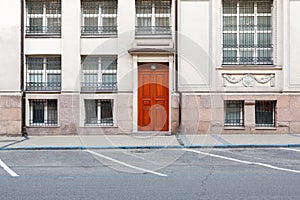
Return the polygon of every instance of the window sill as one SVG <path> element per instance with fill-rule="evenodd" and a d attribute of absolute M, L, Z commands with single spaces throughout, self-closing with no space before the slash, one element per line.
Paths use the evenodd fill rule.
<path fill-rule="evenodd" d="M 227 130 L 245 130 L 245 127 L 243 126 L 224 126 L 224 128 L 222 129 Z"/>
<path fill-rule="evenodd" d="M 139 34 L 137 35 L 136 33 L 135 38 L 138 39 L 151 39 L 155 38 L 164 39 L 172 39 L 172 35 L 170 34 L 164 34 L 166 35 L 162 34 Z"/>
<path fill-rule="evenodd" d="M 26 33 L 25 38 L 61 38 L 61 34 L 27 34 Z"/>
<path fill-rule="evenodd" d="M 83 125 L 85 126 L 81 126 L 81 128 L 118 128 L 118 126 L 116 125 Z"/>
<path fill-rule="evenodd" d="M 118 38 L 118 34 L 82 34 L 80 38 Z"/>
<path fill-rule="evenodd" d="M 282 66 L 278 65 L 222 65 L 219 67 L 217 67 L 217 70 L 282 70 Z"/>
<path fill-rule="evenodd" d="M 27 125 L 26 128 L 60 128 L 60 125 L 53 126 L 43 125 Z"/>
<path fill-rule="evenodd" d="M 277 128 L 275 127 L 257 127 L 254 129 L 259 130 L 277 130 Z"/>

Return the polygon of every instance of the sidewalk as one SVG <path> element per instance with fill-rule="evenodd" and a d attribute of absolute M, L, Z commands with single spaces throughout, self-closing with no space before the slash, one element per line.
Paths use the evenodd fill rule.
<path fill-rule="evenodd" d="M 300 134 L 266 134 L 262 135 L 256 134 L 229 134 L 219 135 L 215 134 L 201 135 L 180 135 L 163 136 L 143 135 L 111 135 L 89 136 L 81 136 L 77 135 L 67 136 L 29 136 L 28 138 L 18 137 L 0 137 L 0 150 L 15 150 L 46 149 L 86 149 L 91 148 L 106 149 L 121 148 L 125 149 L 142 148 L 220 148 L 253 147 L 300 147 Z"/>

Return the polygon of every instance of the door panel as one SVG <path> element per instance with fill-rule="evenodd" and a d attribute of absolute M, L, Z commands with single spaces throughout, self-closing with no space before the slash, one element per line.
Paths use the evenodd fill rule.
<path fill-rule="evenodd" d="M 138 114 L 138 131 L 169 131 L 169 77 L 168 64 L 155 63 L 156 69 L 150 69 L 153 64 L 146 63 L 148 64 L 139 64 L 138 77 Z"/>

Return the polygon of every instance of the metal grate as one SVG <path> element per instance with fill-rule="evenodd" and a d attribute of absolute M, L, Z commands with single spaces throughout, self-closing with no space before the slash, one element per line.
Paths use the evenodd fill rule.
<path fill-rule="evenodd" d="M 30 109 L 29 124 L 31 126 L 57 126 L 57 100 L 51 99 L 31 99 L 33 100 L 29 100 Z"/>
<path fill-rule="evenodd" d="M 136 0 L 136 35 L 171 35 L 171 1 L 169 0 L 157 1 L 159 0 Z"/>
<path fill-rule="evenodd" d="M 82 3 L 82 24 L 81 31 L 83 35 L 105 35 L 107 34 L 112 35 L 116 35 L 117 33 L 117 0 L 83 0 Z"/>
<path fill-rule="evenodd" d="M 272 29 L 272 8 L 273 0 L 223 0 L 223 64 L 227 64 L 254 65 L 254 64 L 261 65 L 268 65 L 273 64 L 273 52 Z"/>
<path fill-rule="evenodd" d="M 91 100 L 85 100 L 85 123 L 84 121 L 85 126 L 113 126 L 114 123 L 113 118 L 113 100 L 111 99 L 104 99 L 98 100 L 95 99 Z"/>
<path fill-rule="evenodd" d="M 224 106 L 225 114 L 224 119 L 225 117 L 224 124 L 226 126 L 244 126 L 244 102 L 242 101 L 225 101 Z"/>
<path fill-rule="evenodd" d="M 276 101 L 256 101 L 255 108 L 255 114 L 256 126 L 263 127 L 271 127 L 275 126 L 275 111 Z"/>
<path fill-rule="evenodd" d="M 60 34 L 61 32 L 61 1 L 59 0 L 27 0 L 26 3 L 26 34 L 36 35 L 43 34 Z"/>
<path fill-rule="evenodd" d="M 31 57 L 27 57 L 26 63 L 27 67 L 27 75 L 26 90 L 29 91 L 60 91 L 61 89 L 61 57 L 39 57 L 29 56 Z"/>
<path fill-rule="evenodd" d="M 85 57 L 82 57 L 82 74 L 81 91 L 84 92 L 116 92 L 117 90 L 117 56 L 89 56 Z"/>

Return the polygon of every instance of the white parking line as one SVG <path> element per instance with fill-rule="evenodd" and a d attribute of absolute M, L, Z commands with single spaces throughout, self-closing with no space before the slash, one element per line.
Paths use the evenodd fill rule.
<path fill-rule="evenodd" d="M 17 174 L 12 170 L 0 159 L 0 166 L 7 172 L 12 176 L 14 177 L 18 177 L 20 175 Z"/>
<path fill-rule="evenodd" d="M 209 153 L 207 153 L 195 150 L 189 149 L 185 149 L 183 150 L 191 152 L 208 156 L 219 158 L 232 161 L 241 163 L 251 165 L 255 165 L 262 166 L 264 167 L 278 170 L 283 171 L 291 172 L 300 174 L 300 171 L 296 170 L 289 169 L 285 168 L 278 167 L 268 164 L 256 162 L 254 162 L 242 160 L 237 159 L 223 156 Z"/>
<path fill-rule="evenodd" d="M 111 161 L 127 167 L 141 171 L 149 173 L 160 176 L 166 177 L 168 175 L 164 174 L 150 170 L 134 166 L 120 161 L 115 159 L 93 151 L 89 150 L 83 150 L 92 154 L 100 157 Z"/>
<path fill-rule="evenodd" d="M 279 148 L 281 149 L 290 151 L 299 152 L 300 152 L 300 150 L 298 149 L 285 148 L 281 147 L 283 148 Z"/>

